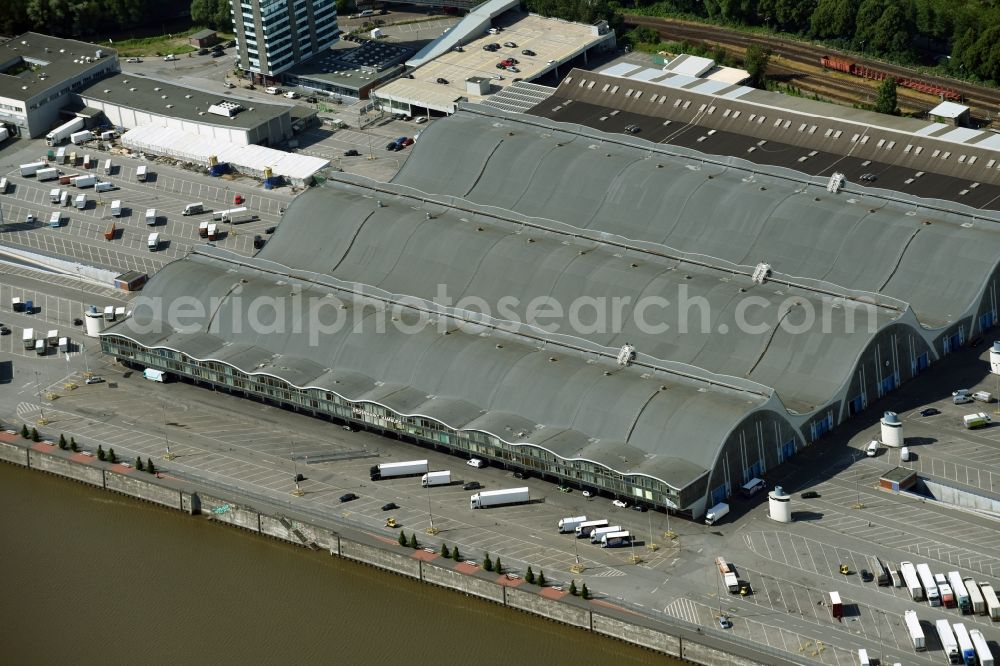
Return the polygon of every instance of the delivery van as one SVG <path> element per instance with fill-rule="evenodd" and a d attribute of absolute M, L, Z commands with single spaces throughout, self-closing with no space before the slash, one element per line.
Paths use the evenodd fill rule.
<path fill-rule="evenodd" d="M 200 214 L 204 212 L 204 204 L 200 202 L 195 203 L 190 203 L 185 206 L 183 213 L 184 216 L 188 216 L 193 215 Z"/>

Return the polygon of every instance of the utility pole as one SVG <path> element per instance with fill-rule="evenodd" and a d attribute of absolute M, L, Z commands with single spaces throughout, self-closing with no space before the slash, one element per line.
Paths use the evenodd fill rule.
<path fill-rule="evenodd" d="M 163 429 L 165 442 L 166 454 L 162 457 L 166 460 L 172 460 L 176 457 L 172 452 L 171 454 L 167 427 L 165 405 L 161 403 L 162 414 L 163 418 Z"/>
<path fill-rule="evenodd" d="M 429 535 L 436 535 L 439 531 L 434 525 L 433 520 L 431 500 L 430 491 L 430 486 L 429 484 L 425 486 L 428 505 L 429 527 L 424 531 Z"/>
<path fill-rule="evenodd" d="M 651 520 L 652 513 L 648 511 L 647 512 L 650 542 L 647 544 L 647 548 L 652 551 L 658 550 L 659 546 L 652 540 L 654 539 Z"/>
<path fill-rule="evenodd" d="M 39 417 L 37 421 L 37 425 L 45 425 L 47 421 L 44 416 L 42 397 L 40 388 L 39 371 L 34 371 L 36 379 L 36 392 L 38 401 L 39 413 Z"/>
<path fill-rule="evenodd" d="M 572 535 L 574 546 L 575 562 L 570 568 L 570 572 L 576 574 L 582 573 L 585 569 L 585 568 L 580 562 L 578 551 L 577 537 L 574 532 Z"/>
<path fill-rule="evenodd" d="M 854 456 L 854 462 L 856 470 L 856 475 L 855 473 L 856 480 L 857 502 L 853 508 L 859 510 L 865 508 L 861 501 L 860 492 L 860 468 L 859 464 L 860 458 L 860 452 L 856 452 Z"/>
<path fill-rule="evenodd" d="M 299 485 L 297 467 L 297 461 L 294 453 L 294 449 L 293 447 L 291 454 L 293 460 L 294 476 L 295 489 L 291 493 L 293 496 L 300 497 L 304 496 L 304 491 L 302 491 Z M 292 445 L 294 446 L 294 442 Z"/>

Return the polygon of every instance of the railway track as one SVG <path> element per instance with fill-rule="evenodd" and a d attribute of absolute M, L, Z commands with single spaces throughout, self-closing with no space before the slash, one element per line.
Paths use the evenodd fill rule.
<path fill-rule="evenodd" d="M 792 70 L 796 75 L 796 87 L 806 89 L 804 78 L 822 79 L 824 87 L 836 85 L 838 92 L 846 90 L 842 82 L 831 84 L 837 78 L 818 74 L 821 55 L 837 55 L 883 71 L 893 76 L 917 78 L 932 84 L 958 91 L 977 118 L 992 120 L 1000 113 L 1000 91 L 973 85 L 952 79 L 924 74 L 915 70 L 879 61 L 860 59 L 850 54 L 841 53 L 829 48 L 796 42 L 772 36 L 767 37 L 749 34 L 721 27 L 663 18 L 625 14 L 626 24 L 655 29 L 663 39 L 706 43 L 741 52 L 752 42 L 769 48 L 787 67 L 772 61 L 774 73 L 786 73 L 781 70 Z M 899 88 L 899 99 L 916 109 L 928 109 L 937 102 L 930 95 L 912 94 L 910 90 Z M 809 84 L 810 92 L 824 93 L 817 81 L 816 86 Z M 863 85 L 866 91 L 875 90 Z"/>

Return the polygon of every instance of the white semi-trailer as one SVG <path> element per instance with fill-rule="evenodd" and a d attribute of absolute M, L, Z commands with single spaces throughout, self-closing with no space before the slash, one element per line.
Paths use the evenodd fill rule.
<path fill-rule="evenodd" d="M 940 606 L 941 603 L 939 591 L 934 577 L 926 563 L 920 563 L 916 568 L 920 581 L 923 586 L 926 596 L 930 606 Z"/>
<path fill-rule="evenodd" d="M 618 532 L 606 533 L 601 536 L 601 547 L 604 548 L 627 546 L 631 544 L 631 536 L 629 531 L 620 531 Z"/>
<path fill-rule="evenodd" d="M 601 543 L 601 538 L 604 534 L 623 531 L 623 527 L 619 525 L 613 525 L 615 526 L 598 527 L 593 530 L 590 537 L 591 543 Z"/>
<path fill-rule="evenodd" d="M 961 659 L 960 663 L 963 663 L 969 666 L 974 666 L 976 662 L 976 652 L 969 633 L 967 629 L 963 623 L 955 623 L 953 626 L 954 633 L 957 641 Z"/>
<path fill-rule="evenodd" d="M 575 526 L 575 533 L 577 538 L 589 538 L 595 528 L 607 526 L 610 523 L 605 519 L 598 519 L 596 520 L 585 521 Z"/>
<path fill-rule="evenodd" d="M 915 601 L 921 601 L 925 599 L 924 591 L 915 567 L 911 562 L 905 561 L 900 563 L 900 573 L 903 579 L 905 585 L 911 597 Z"/>
<path fill-rule="evenodd" d="M 566 533 L 575 532 L 577 525 L 587 521 L 587 516 L 583 516 L 569 517 L 563 518 L 558 521 L 558 529 L 560 533 Z"/>
<path fill-rule="evenodd" d="M 444 471 L 428 472 L 421 477 L 421 483 L 422 487 L 428 487 L 442 485 L 446 485 L 451 483 L 451 473 L 449 469 Z"/>
<path fill-rule="evenodd" d="M 985 639 L 980 630 L 972 628 L 969 632 L 970 637 L 977 655 L 979 666 L 995 666 L 993 655 Z"/>
<path fill-rule="evenodd" d="M 906 610 L 904 614 L 904 618 L 907 629 L 909 635 L 914 649 L 918 651 L 922 651 L 926 649 L 925 636 L 915 611 L 911 610 Z"/>
<path fill-rule="evenodd" d="M 81 117 L 76 117 L 53 130 L 46 135 L 46 142 L 48 146 L 57 146 L 70 137 L 74 133 L 83 129 L 85 120 Z"/>
<path fill-rule="evenodd" d="M 528 486 L 516 488 L 488 491 L 484 491 L 473 494 L 470 498 L 470 509 L 478 509 L 496 506 L 515 504 L 528 502 L 530 498 Z"/>
<path fill-rule="evenodd" d="M 372 481 L 383 479 L 396 477 L 422 475 L 428 472 L 428 460 L 416 460 L 375 465 L 370 468 L 370 477 Z"/>
<path fill-rule="evenodd" d="M 973 614 L 986 614 L 986 609 L 985 601 L 980 591 L 978 584 L 971 577 L 963 578 L 963 583 L 969 595 Z"/>
<path fill-rule="evenodd" d="M 981 587 L 981 592 L 986 606 L 986 610 L 991 619 L 995 621 L 1000 621 L 1000 603 L 992 586 L 988 584 L 983 584 Z"/>
<path fill-rule="evenodd" d="M 946 575 L 952 590 L 956 604 L 963 614 L 968 614 L 972 613 L 972 608 L 970 596 L 965 586 L 961 576 L 958 571 L 952 571 Z"/>
<path fill-rule="evenodd" d="M 935 624 L 942 648 L 949 660 L 949 664 L 957 664 L 961 662 L 961 656 L 958 649 L 958 644 L 948 619 L 939 619 Z"/>

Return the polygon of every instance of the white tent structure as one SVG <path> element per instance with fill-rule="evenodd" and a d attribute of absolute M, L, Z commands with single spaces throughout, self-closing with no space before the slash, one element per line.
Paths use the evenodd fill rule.
<path fill-rule="evenodd" d="M 314 174 L 329 164 L 328 160 L 310 156 L 296 154 L 256 145 L 243 145 L 217 140 L 171 128 L 152 125 L 143 125 L 127 131 L 122 137 L 122 143 L 130 149 L 158 155 L 167 156 L 189 162 L 208 166 L 213 155 L 219 163 L 228 163 L 236 171 L 261 178 L 265 176 L 265 169 L 270 168 L 273 176 L 282 176 L 296 185 L 308 184 Z"/>

